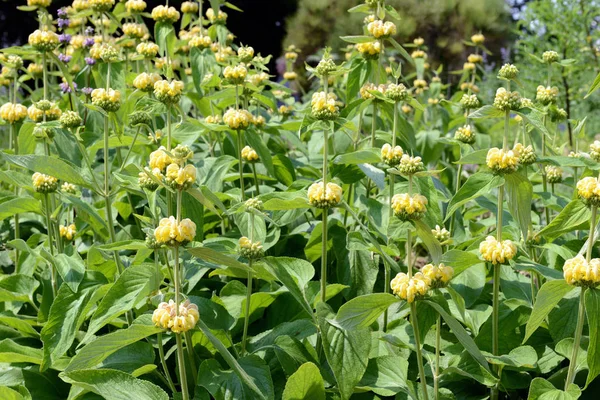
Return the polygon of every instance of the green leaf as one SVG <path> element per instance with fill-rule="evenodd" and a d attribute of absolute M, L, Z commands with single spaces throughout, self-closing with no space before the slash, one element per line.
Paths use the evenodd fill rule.
<path fill-rule="evenodd" d="M 420 238 L 427 249 L 434 263 L 438 264 L 442 254 L 442 248 L 440 244 L 437 239 L 433 236 L 431 228 L 422 220 L 417 220 L 413 223 L 415 224 L 417 236 Z"/>
<path fill-rule="evenodd" d="M 4 277 L 0 281 L 0 303 L 5 302 L 28 302 L 33 303 L 33 294 L 39 285 L 38 281 L 32 277 L 25 275 L 18 274 Z"/>
<path fill-rule="evenodd" d="M 92 336 L 96 332 L 112 320 L 128 311 L 141 301 L 145 299 L 150 293 L 158 288 L 162 278 L 162 276 L 154 264 L 143 264 L 141 265 L 131 266 L 122 273 L 106 294 L 98 306 L 92 317 L 85 337 L 83 342 L 87 342 Z"/>
<path fill-rule="evenodd" d="M 37 199 L 30 197 L 21 196 L 21 197 L 12 199 L 1 203 L 0 220 L 6 219 L 15 215 L 30 212 L 41 214 L 41 203 Z"/>
<path fill-rule="evenodd" d="M 528 395 L 527 400 L 576 400 L 582 394 L 578 386 L 572 383 L 569 386 L 566 392 L 555 387 L 552 383 L 541 377 L 536 377 L 531 382 Z"/>
<path fill-rule="evenodd" d="M 517 114 L 521 115 L 525 121 L 533 126 L 537 129 L 544 135 L 545 135 L 549 138 L 551 137 L 550 133 L 547 128 L 543 121 L 543 114 L 540 110 L 525 108 L 517 112 Z"/>
<path fill-rule="evenodd" d="M 551 281 L 547 281 L 543 284 L 538 293 L 536 299 L 532 312 L 526 326 L 525 336 L 522 343 L 525 343 L 541 324 L 552 310 L 565 295 L 574 289 L 574 287 L 569 285 L 563 280 L 553 280 Z"/>
<path fill-rule="evenodd" d="M 263 206 L 265 210 L 273 211 L 278 210 L 288 210 L 302 208 L 308 208 L 311 206 L 308 202 L 306 191 L 302 190 L 303 191 L 285 192 L 276 192 L 260 196 L 263 202 Z"/>
<path fill-rule="evenodd" d="M 393 396 L 402 391 L 407 390 L 408 360 L 402 356 L 389 355 L 370 359 L 367 369 L 362 379 L 359 384 L 359 387 L 367 389 L 381 396 Z"/>
<path fill-rule="evenodd" d="M 378 151 L 374 149 L 370 149 L 366 150 L 361 150 L 345 154 L 339 155 L 332 161 L 336 164 L 353 164 L 372 163 L 376 163 L 381 162 L 381 157 Z"/>
<path fill-rule="evenodd" d="M 445 220 L 451 217 L 461 206 L 474 199 L 485 194 L 489 194 L 491 190 L 502 185 L 505 181 L 503 177 L 501 176 L 483 172 L 477 172 L 468 178 L 468 179 L 453 197 L 448 205 L 448 209 Z"/>
<path fill-rule="evenodd" d="M 588 97 L 597 90 L 600 86 L 600 73 L 599 73 L 594 80 L 590 88 L 584 98 L 586 98 Z"/>
<path fill-rule="evenodd" d="M 471 337 L 457 320 L 453 317 L 440 305 L 432 301 L 426 300 L 425 302 L 435 309 L 441 316 L 467 352 L 484 368 L 489 371 L 489 366 L 487 361 Z"/>
<path fill-rule="evenodd" d="M 282 396 L 282 400 L 325 400 L 325 391 L 324 382 L 318 367 L 309 361 L 301 366 L 297 371 L 288 378 Z"/>
<path fill-rule="evenodd" d="M 172 23 L 165 22 L 156 22 L 154 29 L 154 36 L 160 50 L 160 52 L 164 57 L 167 53 L 172 57 L 174 56 L 176 39 L 175 30 Z"/>
<path fill-rule="evenodd" d="M 403 57 L 410 63 L 414 65 L 416 63 L 415 62 L 408 52 L 404 49 L 404 47 L 399 44 L 395 39 L 391 38 L 388 39 L 400 54 Z"/>
<path fill-rule="evenodd" d="M 249 130 L 245 132 L 245 138 L 250 146 L 255 150 L 256 150 L 260 158 L 260 162 L 263 164 L 267 171 L 270 176 L 274 176 L 274 170 L 271 152 L 261 137 L 254 132 Z"/>
<path fill-rule="evenodd" d="M 138 323 L 134 322 L 131 326 L 126 329 L 121 329 L 114 332 L 99 337 L 82 348 L 78 352 L 71 360 L 65 371 L 66 372 L 91 368 L 95 367 L 112 354 L 124 347 L 147 337 L 163 331 L 164 330 L 151 324 L 151 315 L 146 315 L 137 319 Z"/>
<path fill-rule="evenodd" d="M 501 118 L 505 116 L 505 112 L 500 110 L 495 107 L 491 105 L 485 105 L 469 114 L 469 118 L 474 119 L 497 118 Z"/>
<path fill-rule="evenodd" d="M 15 343 L 12 339 L 5 339 L 0 342 L 0 363 L 4 363 L 13 364 L 22 363 L 41 364 L 42 360 L 42 350 L 33 348 Z"/>
<path fill-rule="evenodd" d="M 587 379 L 586 386 L 590 384 L 600 373 L 600 294 L 600 290 L 596 288 L 590 288 L 586 290 L 585 297 L 585 305 L 589 329 L 589 343 L 587 353 L 587 358 L 589 370 Z"/>
<path fill-rule="evenodd" d="M 472 266 L 477 264 L 482 263 L 482 261 L 477 254 L 456 249 L 452 249 L 444 253 L 439 261 L 445 265 L 450 266 L 454 269 L 454 276 L 458 275 L 466 269 Z"/>
<path fill-rule="evenodd" d="M 75 252 L 72 256 L 68 256 L 65 254 L 59 254 L 55 256 L 53 264 L 63 280 L 71 289 L 75 293 L 78 289 L 79 285 L 83 279 L 85 272 L 85 266 L 78 252 Z"/>
<path fill-rule="evenodd" d="M 135 393 L 135 399 L 144 400 L 168 400 L 169 396 L 158 386 L 148 381 L 135 378 L 129 374 L 117 370 L 107 369 L 86 369 L 61 373 L 60 376 L 65 382 L 73 384 L 95 393 L 107 399 L 116 400 L 130 400 Z"/>
<path fill-rule="evenodd" d="M 375 39 L 371 36 L 355 35 L 357 36 L 342 36 L 339 38 L 346 42 L 351 43 L 357 44 L 360 43 L 366 43 L 373 42 Z"/>
<path fill-rule="evenodd" d="M 455 163 L 457 164 L 477 164 L 481 165 L 486 163 L 486 159 L 488 151 L 487 149 L 481 149 L 483 150 L 479 150 L 471 152 L 462 157 L 461 158 L 460 160 Z"/>
<path fill-rule="evenodd" d="M 73 166 L 64 161 L 54 157 L 38 155 L 24 155 L 20 156 L 10 155 L 0 151 L 0 156 L 8 162 L 35 172 L 38 172 L 52 176 L 60 180 L 68 182 L 77 185 L 87 187 L 91 186 L 88 180 L 83 178 L 79 171 Z"/>
<path fill-rule="evenodd" d="M 508 198 L 508 204 L 511 214 L 518 222 L 521 229 L 521 232 L 524 238 L 528 238 L 528 231 L 531 221 L 531 208 L 533 193 L 533 186 L 526 176 L 518 173 L 504 175 L 505 183 L 505 188 Z"/>
<path fill-rule="evenodd" d="M 197 247 L 195 248 L 188 248 L 187 251 L 194 256 L 211 263 L 221 266 L 234 269 L 245 272 L 253 272 L 253 270 L 246 265 L 242 263 L 231 257 L 225 255 L 215 250 L 211 249 L 207 247 Z"/>
<path fill-rule="evenodd" d="M 317 305 L 317 311 L 322 338 L 324 352 L 327 360 L 332 370 L 337 383 L 340 394 L 342 400 L 346 400 L 350 398 L 354 391 L 354 387 L 358 384 L 367 368 L 368 360 L 371 344 L 371 337 L 369 328 L 359 328 L 348 331 L 337 327 L 326 321 L 333 315 L 329 307 L 326 303 L 320 302 Z"/>
<path fill-rule="evenodd" d="M 364 328 L 368 327 L 376 321 L 379 316 L 393 304 L 399 302 L 398 297 L 385 293 L 374 293 L 357 297 L 352 299 L 341 306 L 334 320 L 328 321 L 340 328 L 348 330 L 359 328 Z"/>
<path fill-rule="evenodd" d="M 591 211 L 583 202 L 578 199 L 576 199 L 567 204 L 553 220 L 537 234 L 551 241 L 561 236 L 562 234 L 579 229 L 588 224 L 591 218 Z"/>

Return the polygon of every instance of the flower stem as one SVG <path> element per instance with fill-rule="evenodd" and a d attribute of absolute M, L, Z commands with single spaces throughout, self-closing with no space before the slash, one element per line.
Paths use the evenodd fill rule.
<path fill-rule="evenodd" d="M 410 228 L 408 229 L 406 246 L 407 270 L 409 278 L 412 278 L 412 231 Z"/>
<path fill-rule="evenodd" d="M 257 176 L 256 167 L 254 163 L 252 163 L 252 167 L 253 173 L 256 189 L 256 196 L 258 196 L 260 195 L 260 191 L 258 178 Z"/>
<path fill-rule="evenodd" d="M 245 316 L 243 330 L 242 343 L 241 350 L 241 354 L 244 355 L 246 351 L 247 335 L 249 323 L 250 315 L 252 288 L 252 278 L 253 278 L 251 270 L 252 270 L 253 260 L 254 259 L 250 258 L 248 263 L 249 269 L 247 277 L 247 288 L 246 299 Z M 249 218 L 250 240 L 253 244 L 254 236 L 254 214 L 249 212 Z"/>
<path fill-rule="evenodd" d="M 53 228 L 51 220 L 51 214 L 49 194 L 45 192 L 44 197 L 45 214 L 46 220 L 48 241 L 51 255 L 54 256 L 55 254 L 53 239 Z M 50 264 L 51 278 L 52 288 L 55 296 L 58 289 L 57 286 L 57 281 L 56 272 L 52 264 Z"/>
<path fill-rule="evenodd" d="M 12 139 L 14 154 L 18 155 L 19 151 L 18 150 L 18 137 L 16 131 L 15 133 L 14 124 L 10 124 L 10 138 Z M 17 212 L 14 216 L 14 239 L 16 240 L 20 238 L 19 214 Z M 19 250 L 15 247 L 15 271 L 18 275 L 19 271 Z M 16 198 L 20 197 L 19 196 L 19 187 L 17 184 L 14 189 Z M 15 104 L 16 102 L 16 94 L 15 96 Z"/>
<path fill-rule="evenodd" d="M 157 338 L 157 339 L 160 361 L 165 374 L 166 379 L 168 383 L 169 387 L 173 393 L 176 391 L 175 386 L 170 375 L 166 362 L 164 350 L 162 339 L 162 332 L 159 332 Z"/>
<path fill-rule="evenodd" d="M 592 206 L 591 211 L 592 213 L 590 227 L 590 231 L 588 240 L 588 244 L 586 254 L 586 259 L 588 263 L 591 260 L 592 250 L 595 240 L 594 236 L 595 232 L 596 223 L 597 215 L 597 206 Z"/>
<path fill-rule="evenodd" d="M 581 339 L 585 318 L 585 309 L 584 296 L 586 288 L 582 286 L 580 294 L 578 317 L 574 340 L 573 347 L 568 370 L 567 377 L 565 383 L 565 391 L 567 391 L 569 385 L 573 383 L 576 375 L 575 369 L 577 362 L 577 358 L 580 345 Z"/>
<path fill-rule="evenodd" d="M 439 382 L 440 358 L 441 336 L 441 317 L 438 313 L 436 327 L 435 356 L 435 363 L 434 382 L 434 386 L 435 400 L 439 400 Z"/>
<path fill-rule="evenodd" d="M 416 353 L 417 358 L 420 381 L 423 393 L 423 399 L 428 400 L 427 386 L 423 363 L 419 328 L 416 309 L 416 304 L 414 301 L 410 303 L 411 313 L 410 317 L 413 328 L 414 334 Z"/>
<path fill-rule="evenodd" d="M 327 233 L 328 235 L 327 226 L 328 208 L 324 208 L 322 211 L 322 227 L 321 270 L 321 277 L 320 288 L 321 294 L 320 298 L 324 304 L 326 301 L 327 271 L 327 240 L 328 242 Z M 327 186 L 328 160 L 328 133 L 326 128 L 324 134 L 323 161 L 323 190 L 326 194 Z M 333 121 L 331 127 L 333 132 Z"/>
<path fill-rule="evenodd" d="M 176 334 L 177 352 L 177 357 L 180 376 L 181 389 L 182 395 L 182 400 L 189 400 L 188 388 L 187 383 L 187 379 L 185 367 L 184 354 L 183 349 L 182 336 L 181 332 Z"/>
<path fill-rule="evenodd" d="M 112 211 L 110 187 L 110 172 L 109 149 L 109 124 L 108 117 L 104 116 L 104 147 L 103 151 L 104 163 L 104 192 L 106 215 L 111 244 L 116 242 L 116 235 L 114 227 L 114 220 L 112 215 Z M 113 256 L 119 275 L 123 272 L 123 267 L 121 264 L 118 251 L 113 251 Z"/>
<path fill-rule="evenodd" d="M 239 130 L 237 131 L 238 151 L 239 174 L 240 183 L 241 195 L 242 201 L 245 201 L 245 190 L 243 174 L 243 162 L 241 154 L 243 143 L 242 132 L 243 131 Z"/>

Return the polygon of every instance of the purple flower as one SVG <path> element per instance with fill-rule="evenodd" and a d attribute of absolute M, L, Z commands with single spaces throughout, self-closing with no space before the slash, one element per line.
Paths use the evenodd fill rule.
<path fill-rule="evenodd" d="M 67 10 L 64 6 L 63 8 L 58 9 L 57 14 L 59 17 L 63 17 L 67 16 Z"/>
<path fill-rule="evenodd" d="M 90 57 L 86 57 L 85 60 L 86 64 L 89 65 L 95 65 L 96 61 L 94 58 Z"/>
<path fill-rule="evenodd" d="M 59 41 L 62 43 L 69 43 L 71 40 L 72 36 L 69 34 L 64 33 L 59 35 Z"/>
<path fill-rule="evenodd" d="M 69 27 L 70 22 L 69 19 L 65 19 L 59 18 L 58 21 L 58 27 L 61 28 Z"/>
<path fill-rule="evenodd" d="M 72 58 L 73 57 L 62 53 L 58 55 L 59 60 L 65 63 L 69 63 L 71 60 Z"/>
<path fill-rule="evenodd" d="M 86 35 L 90 36 L 94 34 L 94 28 L 90 26 L 88 26 L 87 28 L 86 26 L 85 33 Z"/>
<path fill-rule="evenodd" d="M 84 41 L 84 46 L 86 47 L 90 47 L 94 45 L 95 43 L 95 42 L 94 38 L 89 37 L 91 38 L 86 38 Z"/>
<path fill-rule="evenodd" d="M 85 94 L 86 96 L 90 96 L 93 90 L 93 88 L 89 87 L 85 87 L 81 89 L 81 92 Z"/>
<path fill-rule="evenodd" d="M 69 86 L 68 82 L 63 82 L 59 85 L 61 90 L 61 91 L 66 94 L 67 93 L 72 93 L 73 89 L 77 90 L 77 85 L 74 81 L 73 84 L 73 88 L 70 87 L 72 86 Z"/>

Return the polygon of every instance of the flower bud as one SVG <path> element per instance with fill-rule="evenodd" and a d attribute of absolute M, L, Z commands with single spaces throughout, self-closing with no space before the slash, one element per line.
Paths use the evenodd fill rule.
<path fill-rule="evenodd" d="M 485 241 L 480 243 L 479 250 L 484 260 L 493 264 L 502 264 L 506 263 L 516 256 L 517 248 L 511 240 L 498 241 L 492 236 L 488 236 Z"/>
<path fill-rule="evenodd" d="M 342 199 L 342 188 L 338 185 L 332 182 L 328 182 L 325 190 L 323 181 L 311 185 L 308 190 L 308 199 L 310 204 L 314 207 L 323 209 L 333 207 L 340 203 Z"/>
<path fill-rule="evenodd" d="M 543 62 L 547 64 L 551 64 L 559 61 L 559 54 L 555 51 L 545 51 L 542 55 Z"/>
<path fill-rule="evenodd" d="M 421 157 L 417 156 L 413 157 L 407 154 L 403 154 L 400 160 L 400 162 L 397 168 L 401 174 L 406 175 L 413 175 L 424 170 L 424 165 L 422 161 Z"/>
<path fill-rule="evenodd" d="M 450 233 L 445 227 L 441 227 L 438 225 L 436 225 L 436 228 L 431 230 L 431 231 L 433 235 L 440 243 L 444 243 L 450 239 Z"/>
<path fill-rule="evenodd" d="M 460 103 L 463 109 L 466 110 L 478 108 L 480 106 L 480 102 L 476 95 L 474 94 L 470 95 L 466 94 L 463 94 L 462 99 L 461 97 Z"/>
<path fill-rule="evenodd" d="M 27 117 L 27 108 L 21 104 L 11 103 L 4 103 L 0 108 L 0 118 L 10 124 L 14 124 L 20 122 Z"/>
<path fill-rule="evenodd" d="M 546 167 L 545 165 L 545 172 L 548 183 L 558 183 L 562 181 L 562 173 L 563 173 L 562 169 L 556 166 L 547 165 Z"/>
<path fill-rule="evenodd" d="M 99 88 L 93 90 L 91 94 L 92 104 L 101 108 L 108 112 L 117 112 L 121 105 L 121 94 L 118 90 L 110 89 Z"/>
<path fill-rule="evenodd" d="M 499 78 L 502 78 L 508 80 L 512 80 L 516 78 L 519 72 L 519 71 L 516 66 L 515 66 L 511 64 L 504 64 L 500 69 L 498 75 Z"/>
<path fill-rule="evenodd" d="M 74 129 L 82 125 L 83 120 L 82 119 L 77 112 L 73 111 L 66 111 L 66 112 L 62 114 L 59 120 L 62 126 L 63 127 L 69 129 Z"/>
<path fill-rule="evenodd" d="M 455 134 L 454 138 L 457 140 L 466 144 L 471 144 L 475 143 L 476 139 L 476 137 L 475 133 L 473 129 L 470 125 L 465 125 L 463 126 L 458 128 Z"/>
<path fill-rule="evenodd" d="M 59 233 L 61 238 L 68 242 L 72 241 L 76 233 L 76 228 L 75 224 L 71 224 L 68 226 L 60 225 L 59 228 Z"/>
<path fill-rule="evenodd" d="M 313 93 L 311 101 L 311 109 L 313 117 L 320 120 L 331 120 L 336 119 L 339 115 L 339 103 L 335 94 L 331 93 L 326 93 L 323 91 Z"/>
<path fill-rule="evenodd" d="M 406 273 L 398 273 L 394 279 L 389 283 L 393 294 L 410 303 L 422 298 L 426 295 L 430 287 L 431 280 L 420 272 L 417 272 L 411 279 Z"/>
<path fill-rule="evenodd" d="M 493 105 L 497 108 L 502 111 L 516 110 L 520 109 L 522 105 L 520 96 L 518 92 L 510 92 L 503 88 L 499 88 L 496 93 Z"/>
<path fill-rule="evenodd" d="M 253 242 L 247 237 L 244 236 L 239 239 L 239 252 L 240 256 L 250 260 L 256 260 L 264 257 L 264 253 L 263 246 L 258 242 Z"/>
<path fill-rule="evenodd" d="M 419 194 L 410 195 L 406 193 L 396 194 L 392 197 L 392 202 L 391 206 L 395 216 L 403 221 L 414 220 L 418 220 L 424 215 L 427 210 L 426 206 L 428 202 L 426 198 Z"/>
<path fill-rule="evenodd" d="M 58 187 L 58 182 L 57 178 L 37 172 L 32 175 L 32 183 L 35 191 L 41 193 L 52 193 L 56 191 Z"/>
<path fill-rule="evenodd" d="M 430 283 L 429 284 L 430 288 L 441 288 L 446 287 L 453 276 L 454 272 L 453 268 L 445 265 L 442 263 L 438 265 L 428 264 L 421 268 L 421 272 L 425 277 L 429 279 Z"/>
<path fill-rule="evenodd" d="M 600 259 L 596 258 L 592 259 L 588 262 L 581 254 L 573 258 L 566 260 L 563 266 L 563 271 L 565 280 L 569 285 L 584 287 L 597 287 L 600 283 Z"/>

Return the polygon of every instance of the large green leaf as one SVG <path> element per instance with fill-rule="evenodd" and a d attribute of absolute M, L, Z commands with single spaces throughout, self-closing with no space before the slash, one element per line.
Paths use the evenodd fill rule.
<path fill-rule="evenodd" d="M 141 400 L 168 400 L 169 396 L 159 386 L 147 381 L 135 378 L 129 374 L 117 370 L 109 369 L 86 369 L 60 373 L 60 376 L 65 382 L 73 384 L 95 393 L 107 399 L 116 400 L 128 400 L 133 398 Z"/>
<path fill-rule="evenodd" d="M 346 400 L 350 398 L 354 391 L 355 386 L 359 383 L 368 365 L 368 357 L 371 345 L 371 337 L 369 328 L 359 328 L 348 331 L 337 327 L 327 321 L 333 316 L 328 305 L 320 301 L 317 305 L 317 309 L 324 353 L 335 377 L 342 400 Z"/>
<path fill-rule="evenodd" d="M 65 181 L 79 186 L 90 187 L 89 180 L 83 178 L 83 177 L 76 167 L 71 165 L 66 162 L 54 157 L 38 155 L 26 155 L 18 156 L 0 152 L 0 156 L 6 160 L 6 161 L 34 172 L 38 172 L 52 176 L 62 181 Z"/>
<path fill-rule="evenodd" d="M 537 234 L 543 237 L 550 241 L 551 241 L 559 237 L 564 233 L 576 230 L 588 225 L 591 218 L 591 211 L 583 202 L 577 199 L 572 201 L 566 205 L 554 219 Z"/>
<path fill-rule="evenodd" d="M 561 390 L 556 388 L 552 383 L 541 377 L 536 377 L 531 382 L 528 395 L 527 400 L 577 400 L 581 394 L 581 391 L 577 385 L 571 383 L 566 391 Z"/>
<path fill-rule="evenodd" d="M 586 385 L 589 385 L 600 373 L 600 290 L 596 288 L 589 288 L 585 294 L 585 305 L 589 328 L 589 343 L 587 353 L 587 358 L 589 370 Z"/>
<path fill-rule="evenodd" d="M 50 260 L 63 280 L 71 289 L 75 293 L 78 289 L 79 285 L 83 279 L 85 271 L 85 266 L 79 254 L 76 251 L 73 255 L 69 256 L 65 254 L 59 254 Z"/>
<path fill-rule="evenodd" d="M 283 390 L 282 400 L 325 400 L 325 391 L 324 382 L 318 367 L 309 361 L 301 366 L 294 374 L 290 376 L 286 383 L 284 391 Z"/>
<path fill-rule="evenodd" d="M 26 275 L 19 274 L 7 276 L 0 280 L 0 302 L 9 302 L 13 301 L 18 302 L 29 302 L 33 303 L 33 294 L 39 286 L 39 282 L 34 278 Z"/>
<path fill-rule="evenodd" d="M 508 199 L 508 204 L 511 214 L 519 224 L 523 238 L 528 238 L 528 231 L 531 221 L 531 206 L 533 194 L 533 186 L 526 176 L 519 173 L 510 174 L 504 175 L 505 183 L 505 188 Z"/>
<path fill-rule="evenodd" d="M 16 214 L 20 214 L 28 212 L 33 212 L 41 215 L 41 203 L 36 198 L 21 196 L 23 197 L 15 198 L 1 203 L 0 220 L 2 220 L 13 216 Z"/>
<path fill-rule="evenodd" d="M 407 390 L 407 377 L 409 364 L 407 359 L 402 356 L 389 355 L 370 359 L 367 369 L 359 385 L 362 388 L 368 389 L 381 396 L 395 396 L 398 392 Z"/>
<path fill-rule="evenodd" d="M 143 264 L 142 265 L 132 266 L 128 268 L 124 271 L 106 294 L 98 306 L 91 319 L 90 323 L 86 336 L 83 341 L 86 342 L 101 328 L 115 318 L 123 314 L 135 306 L 139 302 L 147 297 L 150 293 L 158 288 L 162 277 L 154 264 Z"/>
<path fill-rule="evenodd" d="M 522 343 L 525 343 L 541 324 L 552 310 L 565 295 L 574 289 L 574 287 L 569 285 L 563 280 L 557 280 L 548 281 L 543 284 L 538 293 L 536 299 L 532 312 L 526 326 L 525 336 Z"/>
<path fill-rule="evenodd" d="M 344 154 L 337 156 L 334 160 L 334 164 L 354 164 L 373 163 L 377 163 L 381 161 L 381 157 L 378 151 L 374 149 L 367 149 L 349 153 Z"/>
<path fill-rule="evenodd" d="M 341 306 L 334 320 L 328 321 L 340 328 L 348 330 L 359 328 L 364 328 L 368 327 L 376 321 L 379 316 L 393 304 L 399 302 L 398 297 L 385 293 L 374 293 L 357 297 L 347 302 Z"/>
<path fill-rule="evenodd" d="M 456 210 L 469 201 L 486 194 L 489 194 L 491 190 L 502 185 L 505 181 L 503 177 L 499 175 L 495 175 L 484 172 L 478 172 L 468 178 L 468 179 L 453 197 L 448 205 L 448 210 L 446 216 L 446 220 L 452 216 Z"/>
<path fill-rule="evenodd" d="M 478 264 L 482 262 L 478 255 L 471 252 L 464 251 L 455 249 L 453 249 L 444 253 L 439 261 L 445 265 L 453 267 L 454 271 L 454 276 L 456 276 L 462 272 L 466 269 L 474 265 Z"/>
<path fill-rule="evenodd" d="M 224 255 L 217 251 L 206 247 L 198 247 L 194 248 L 188 248 L 187 251 L 194 256 L 206 261 L 220 266 L 234 269 L 245 272 L 245 273 L 254 271 L 246 265 L 242 263 L 231 257 Z"/>

